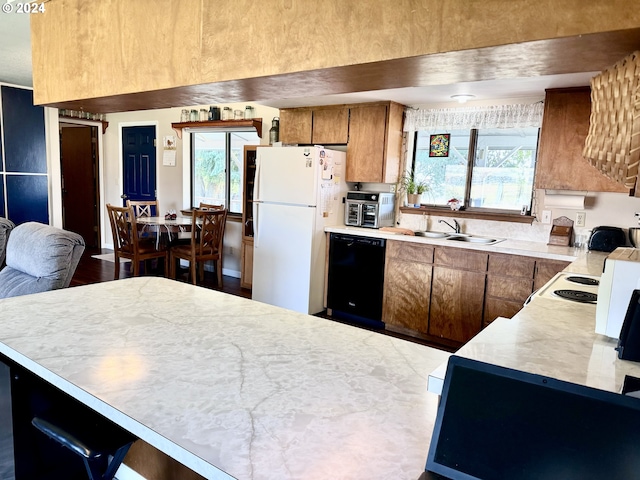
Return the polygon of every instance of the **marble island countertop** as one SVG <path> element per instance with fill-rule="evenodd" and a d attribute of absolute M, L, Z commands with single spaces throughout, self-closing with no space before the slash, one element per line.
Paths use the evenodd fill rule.
<path fill-rule="evenodd" d="M 205 477 L 253 479 L 349 479 L 354 478 L 417 479 L 424 470 L 438 399 L 425 389 L 428 374 L 449 357 L 447 353 L 410 342 L 183 283 L 160 278 L 141 277 L 0 300 L 0 352 Z"/>
<path fill-rule="evenodd" d="M 454 241 L 438 238 L 397 234 L 383 231 L 376 229 L 338 225 L 324 228 L 326 232 L 348 234 L 369 237 L 436 245 L 499 253 L 504 253 L 572 262 L 584 253 L 571 247 L 548 245 L 546 243 L 506 239 L 494 244 L 483 244 Z"/>

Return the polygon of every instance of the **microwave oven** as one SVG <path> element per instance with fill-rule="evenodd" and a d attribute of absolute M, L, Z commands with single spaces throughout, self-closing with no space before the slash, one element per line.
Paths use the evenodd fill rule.
<path fill-rule="evenodd" d="M 371 228 L 377 228 L 390 226 L 394 226 L 395 212 L 395 193 L 355 191 L 348 191 L 345 205 L 345 224 L 349 226 L 355 226 Z"/>
<path fill-rule="evenodd" d="M 623 323 L 633 291 L 640 288 L 640 249 L 625 247 L 618 247 L 605 258 L 604 268 L 598 288 L 598 295 L 596 309 L 596 319 L 595 332 L 613 338 L 619 338 Z"/>

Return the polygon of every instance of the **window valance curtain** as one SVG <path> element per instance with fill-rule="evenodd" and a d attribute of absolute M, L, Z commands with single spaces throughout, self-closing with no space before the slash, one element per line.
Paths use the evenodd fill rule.
<path fill-rule="evenodd" d="M 442 130 L 498 128 L 511 128 L 540 127 L 542 123 L 543 112 L 544 108 L 543 101 L 532 104 L 521 104 L 475 107 L 432 109 L 407 109 L 404 125 L 404 131 L 433 130 L 443 129 Z"/>

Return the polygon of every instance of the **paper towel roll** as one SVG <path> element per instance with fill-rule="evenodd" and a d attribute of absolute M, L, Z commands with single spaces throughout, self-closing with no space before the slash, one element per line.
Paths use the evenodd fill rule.
<path fill-rule="evenodd" d="M 546 207 L 562 208 L 567 209 L 584 209 L 585 195 L 573 194 L 552 194 L 546 193 L 544 202 Z"/>

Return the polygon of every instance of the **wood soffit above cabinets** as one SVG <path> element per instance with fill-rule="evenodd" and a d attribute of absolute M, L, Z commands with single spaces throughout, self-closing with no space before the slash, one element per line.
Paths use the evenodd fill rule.
<path fill-rule="evenodd" d="M 427 55 L 275 75 L 194 85 L 178 86 L 150 91 L 118 93 L 96 98 L 45 100 L 40 104 L 53 107 L 106 113 L 232 102 L 256 101 L 268 104 L 272 99 L 317 96 L 380 90 L 395 88 L 453 84 L 463 82 L 526 77 L 603 70 L 640 47 L 640 28 L 534 41 Z M 36 102 L 42 97 L 35 88 Z"/>

